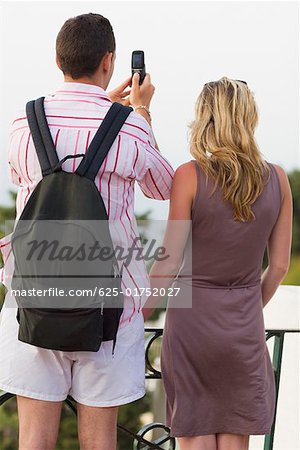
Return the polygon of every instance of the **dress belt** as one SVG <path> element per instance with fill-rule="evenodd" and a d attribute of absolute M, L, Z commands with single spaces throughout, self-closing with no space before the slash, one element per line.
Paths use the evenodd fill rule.
<path fill-rule="evenodd" d="M 177 280 L 186 284 L 191 285 L 194 287 L 206 288 L 211 289 L 239 289 L 251 287 L 256 286 L 261 284 L 261 280 L 252 283 L 237 285 L 230 285 L 232 284 L 224 285 L 206 285 L 199 283 L 195 282 L 195 278 L 193 281 L 190 277 L 182 277 L 180 276 L 174 279 L 175 282 Z M 188 282 L 183 280 L 182 278 L 189 278 L 190 281 L 191 279 L 191 283 Z"/>

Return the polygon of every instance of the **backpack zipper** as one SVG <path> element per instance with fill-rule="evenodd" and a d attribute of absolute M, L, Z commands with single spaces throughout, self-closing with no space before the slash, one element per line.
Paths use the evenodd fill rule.
<path fill-rule="evenodd" d="M 25 310 L 30 310 L 31 313 L 39 315 L 48 315 L 49 313 L 56 314 L 80 315 L 90 314 L 89 313 L 95 308 L 48 308 L 24 307 Z M 23 309 L 23 307 L 20 308 Z"/>

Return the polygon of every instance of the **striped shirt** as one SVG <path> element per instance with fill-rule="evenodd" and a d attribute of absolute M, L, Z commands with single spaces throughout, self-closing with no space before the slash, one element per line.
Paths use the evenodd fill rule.
<path fill-rule="evenodd" d="M 152 131 L 146 120 L 139 114 L 132 112 L 127 119 L 94 180 L 106 207 L 113 244 L 126 249 L 132 247 L 139 237 L 134 211 L 134 190 L 136 181 L 144 194 L 151 198 L 161 200 L 169 199 L 172 180 L 174 172 L 168 160 L 157 151 Z M 85 152 L 112 103 L 106 92 L 99 86 L 82 83 L 64 82 L 59 89 L 45 97 L 45 112 L 52 137 L 60 160 L 66 156 Z M 12 182 L 18 187 L 16 208 L 18 219 L 31 194 L 43 176 L 32 140 L 24 108 L 12 123 L 9 146 L 9 165 Z M 140 310 L 146 300 L 143 288 L 150 287 L 149 279 L 144 261 L 133 258 L 123 270 L 122 289 L 126 292 L 120 328 L 130 321 Z M 9 276 L 6 269 L 8 260 L 11 256 L 9 237 L 8 236 L 0 242 L 5 263 L 5 277 Z M 82 159 L 80 158 L 66 160 L 61 168 L 68 172 L 74 172 Z"/>

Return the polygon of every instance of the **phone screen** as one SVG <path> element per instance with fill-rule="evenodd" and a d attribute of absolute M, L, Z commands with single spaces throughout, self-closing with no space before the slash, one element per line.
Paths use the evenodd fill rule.
<path fill-rule="evenodd" d="M 133 58 L 132 65 L 133 63 L 133 68 L 141 68 L 143 65 L 143 54 L 141 53 L 135 53 L 133 54 Z"/>

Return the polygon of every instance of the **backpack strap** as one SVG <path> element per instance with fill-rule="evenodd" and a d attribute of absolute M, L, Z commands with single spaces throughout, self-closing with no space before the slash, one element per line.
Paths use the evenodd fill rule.
<path fill-rule="evenodd" d="M 93 180 L 96 176 L 107 154 L 128 116 L 134 109 L 122 105 L 118 103 L 113 103 L 96 133 L 85 155 L 80 155 L 85 157 L 78 166 L 76 173 L 81 176 L 84 176 Z M 41 97 L 36 100 L 29 101 L 26 105 L 26 113 L 29 126 L 41 168 L 43 177 L 55 171 L 59 165 L 59 160 L 51 134 L 48 125 L 44 109 L 44 97 Z"/>
<path fill-rule="evenodd" d="M 50 135 L 50 132 L 47 124 L 43 106 L 44 97 L 39 98 L 41 99 L 29 101 L 26 105 L 26 112 L 28 123 L 32 136 L 34 144 L 41 168 L 43 177 L 49 174 L 52 172 L 52 164 L 56 162 L 56 157 L 58 162 L 56 151 L 53 143 L 51 135 L 49 140 L 49 135 L 45 136 L 45 121 Z M 42 124 L 42 128 L 43 136 L 42 135 L 40 127 Z M 53 155 L 49 158 L 50 153 L 55 154 Z"/>
<path fill-rule="evenodd" d="M 131 107 L 127 107 L 115 102 L 111 106 L 102 122 L 86 152 L 86 156 L 79 165 L 76 171 L 77 174 L 88 178 L 94 180 L 99 170 L 111 147 L 128 116 L 133 110 Z"/>

